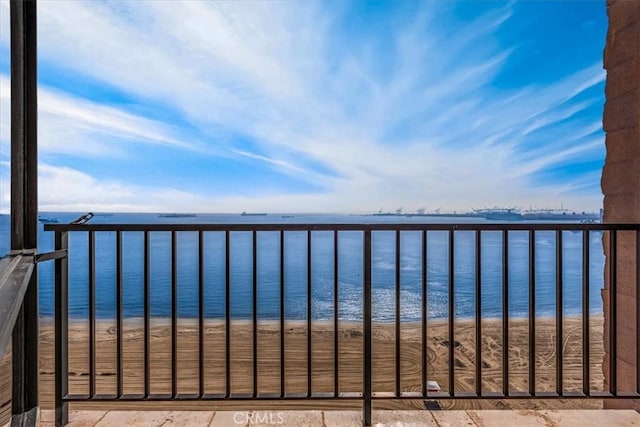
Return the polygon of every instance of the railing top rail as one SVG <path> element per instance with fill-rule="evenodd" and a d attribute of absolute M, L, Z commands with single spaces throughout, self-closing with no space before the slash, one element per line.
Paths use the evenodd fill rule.
<path fill-rule="evenodd" d="M 610 230 L 625 231 L 640 231 L 640 224 L 626 223 L 599 223 L 593 224 L 571 223 L 529 223 L 525 222 L 511 223 L 366 223 L 276 223 L 272 224 L 255 223 L 216 224 L 212 223 L 175 224 L 45 224 L 44 230 L 57 232 L 78 231 L 217 231 L 329 231 L 337 230 L 342 231 L 384 231 L 388 230 L 413 231 L 431 230 L 436 231 L 446 231 L 450 230 L 463 231 L 500 231 L 504 230 L 513 231 L 528 231 L 585 230 L 606 231 Z"/>
<path fill-rule="evenodd" d="M 22 306 L 23 302 L 35 264 L 35 250 L 25 250 L 23 251 L 12 251 L 6 256 L 0 259 L 0 358 L 3 357 L 11 340 L 12 333 L 18 313 Z"/>

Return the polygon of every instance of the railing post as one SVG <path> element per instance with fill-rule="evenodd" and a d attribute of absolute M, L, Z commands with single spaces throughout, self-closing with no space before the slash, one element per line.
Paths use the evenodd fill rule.
<path fill-rule="evenodd" d="M 617 397 L 617 378 L 617 302 L 618 304 L 617 291 L 618 282 L 617 275 L 617 251 L 618 247 L 617 240 L 617 229 L 611 229 L 609 236 L 609 254 L 610 258 L 609 265 L 610 270 L 609 311 L 610 318 L 609 321 L 609 342 L 610 346 L 609 373 L 610 374 L 609 383 L 610 392 L 612 396 Z"/>
<path fill-rule="evenodd" d="M 372 404 L 372 322 L 372 315 L 371 311 L 372 307 L 371 272 L 371 230 L 367 228 L 364 232 L 364 264 L 363 268 L 364 288 L 363 328 L 364 344 L 363 395 L 363 426 L 371 426 Z"/>
<path fill-rule="evenodd" d="M 54 285 L 55 301 L 54 311 L 55 317 L 55 426 L 65 426 L 68 421 L 68 403 L 64 400 L 68 392 L 68 257 L 55 260 L 55 281 Z M 55 231 L 55 250 L 68 250 L 68 232 L 61 232 Z"/>

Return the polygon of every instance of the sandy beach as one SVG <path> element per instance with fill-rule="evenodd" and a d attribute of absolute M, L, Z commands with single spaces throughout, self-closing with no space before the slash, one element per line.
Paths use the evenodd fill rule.
<path fill-rule="evenodd" d="M 340 392 L 360 392 L 362 388 L 362 324 L 339 322 L 339 376 Z M 258 393 L 278 393 L 280 385 L 280 335 L 278 322 L 260 322 L 258 328 Z M 231 328 L 231 393 L 251 393 L 253 384 L 252 328 L 249 322 L 233 321 Z M 287 322 L 285 329 L 286 393 L 305 393 L 307 385 L 307 327 L 305 322 Z M 314 393 L 333 392 L 334 352 L 333 323 L 314 322 L 312 329 L 312 384 Z M 395 326 L 391 324 L 373 324 L 373 392 L 393 392 L 395 383 Z M 171 393 L 171 325 L 167 319 L 153 319 L 150 334 L 151 358 L 151 392 L 155 394 Z M 143 345 L 145 340 L 140 319 L 125 319 L 123 333 L 124 394 L 144 393 Z M 205 393 L 223 393 L 225 389 L 225 327 L 220 321 L 208 321 L 204 333 Z M 319 401 L 294 402 L 162 402 L 118 403 L 117 407 L 170 408 L 268 408 L 274 405 L 281 409 L 307 407 L 330 409 L 340 407 L 360 408 L 361 401 Z M 178 330 L 178 393 L 198 393 L 198 329 L 193 320 L 180 320 Z M 498 320 L 482 320 L 482 382 L 484 391 L 502 391 L 502 322 Z M 96 327 L 97 366 L 96 391 L 100 394 L 113 394 L 116 390 L 116 322 L 98 321 Z M 553 391 L 556 381 L 555 320 L 545 318 L 536 320 L 536 390 Z M 473 322 L 456 321 L 454 342 L 456 391 L 473 391 L 475 386 L 475 327 Z M 403 323 L 401 331 L 401 391 L 421 391 L 421 324 Z M 88 322 L 71 322 L 69 330 L 69 352 L 70 394 L 88 393 Z M 528 320 L 512 319 L 509 325 L 510 391 L 526 391 L 528 387 Z M 580 318 L 565 318 L 563 339 L 564 381 L 565 392 L 582 388 L 582 323 Z M 599 408 L 603 403 L 599 400 L 557 400 L 506 399 L 502 400 L 470 400 L 440 401 L 442 408 Z M 448 381 L 448 331 L 446 322 L 429 321 L 427 342 L 428 379 L 437 381 L 445 391 Z M 40 391 L 42 408 L 51 408 L 53 399 L 53 333 L 51 321 L 44 319 L 41 325 L 41 376 Z M 591 390 L 601 390 L 603 386 L 602 367 L 602 316 L 592 316 L 590 338 Z M 422 400 L 374 401 L 377 408 L 424 408 Z M 83 403 L 71 407 L 94 408 L 97 404 Z"/>

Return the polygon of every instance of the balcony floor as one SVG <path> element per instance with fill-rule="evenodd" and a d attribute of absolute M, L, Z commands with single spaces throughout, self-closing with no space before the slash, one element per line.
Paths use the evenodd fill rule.
<path fill-rule="evenodd" d="M 191 411 L 82 411 L 70 411 L 68 425 L 73 427 L 90 426 L 143 426 L 147 427 L 158 426 L 208 426 L 212 427 L 251 426 L 265 426 L 326 427 L 361 426 L 361 411 L 321 411 L 317 410 L 305 411 Z M 385 411 L 373 411 L 373 426 L 415 426 L 458 427 L 513 426 L 526 427 L 530 426 L 561 427 L 640 426 L 640 413 L 634 410 L 453 410 L 431 411 Z M 50 410 L 41 410 L 39 425 L 45 427 L 53 426 L 54 412 Z"/>

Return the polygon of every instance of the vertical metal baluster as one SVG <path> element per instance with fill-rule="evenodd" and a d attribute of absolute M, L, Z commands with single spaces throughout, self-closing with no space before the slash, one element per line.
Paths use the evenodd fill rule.
<path fill-rule="evenodd" d="M 400 274 L 400 231 L 396 229 L 395 234 L 395 314 L 395 395 L 400 397 L 401 387 L 401 361 L 400 348 L 401 340 L 400 315 L 401 311 Z"/>
<path fill-rule="evenodd" d="M 123 322 L 122 303 L 123 295 L 122 272 L 122 232 L 118 231 L 116 234 L 116 313 L 116 328 L 117 332 L 116 351 L 117 353 L 116 366 L 117 395 L 120 399 L 123 395 Z"/>
<path fill-rule="evenodd" d="M 476 352 L 475 358 L 476 372 L 476 394 L 478 397 L 482 395 L 482 294 L 481 290 L 482 280 L 482 265 L 481 261 L 482 251 L 482 242 L 481 237 L 482 235 L 480 230 L 476 230 L 475 235 L 476 248 L 475 253 L 476 257 L 475 264 L 476 270 L 475 274 L 476 278 L 475 289 L 476 313 L 475 312 Z"/>
<path fill-rule="evenodd" d="M 95 259 L 95 235 L 94 231 L 90 231 L 88 236 L 89 262 L 89 346 L 89 394 L 90 398 L 95 397 L 96 393 L 96 320 L 95 305 L 96 307 L 95 296 L 95 282 L 96 278 Z"/>
<path fill-rule="evenodd" d="M 280 338 L 280 396 L 281 398 L 285 397 L 285 291 L 284 286 L 285 282 L 284 277 L 285 277 L 284 264 L 284 230 L 280 230 L 279 237 L 280 245 L 279 249 L 280 249 L 279 259 L 280 263 Z"/>
<path fill-rule="evenodd" d="M 449 315 L 448 322 L 449 347 L 448 349 L 449 369 L 448 386 L 449 395 L 453 397 L 455 394 L 455 360 L 454 347 L 455 338 L 454 334 L 455 320 L 455 303 L 454 296 L 455 292 L 454 283 L 455 267 L 454 263 L 455 253 L 455 236 L 453 228 L 449 230 L 449 269 L 448 304 Z"/>
<path fill-rule="evenodd" d="M 564 394 L 563 387 L 563 332 L 563 273 L 563 249 L 562 230 L 557 230 L 556 233 L 556 390 L 557 394 L 561 396 Z"/>
<path fill-rule="evenodd" d="M 529 232 L 529 344 L 529 376 L 528 380 L 529 384 L 529 396 L 535 396 L 536 394 L 536 314 L 536 273 L 535 264 L 536 260 L 535 243 L 535 230 L 530 229 Z"/>
<path fill-rule="evenodd" d="M 171 344 L 171 379 L 171 393 L 173 399 L 177 396 L 177 341 L 178 337 L 177 324 L 177 262 L 177 232 L 172 230 L 171 235 L 171 307 L 172 305 L 171 316 L 172 333 Z"/>
<path fill-rule="evenodd" d="M 582 309 L 583 321 L 582 329 L 583 329 L 583 389 L 583 394 L 589 397 L 590 393 L 590 318 L 589 320 L 590 312 L 589 304 L 590 296 L 589 288 L 590 284 L 589 270 L 590 272 L 590 231 L 587 229 L 582 231 L 583 241 L 583 262 L 582 283 L 583 305 Z"/>
<path fill-rule="evenodd" d="M 150 232 L 145 230 L 144 235 L 144 318 L 144 378 L 145 398 L 150 397 L 150 380 L 151 376 L 150 361 L 150 287 L 151 283 L 150 272 L 151 263 L 150 248 Z"/>
<path fill-rule="evenodd" d="M 198 233 L 198 328 L 199 336 L 198 340 L 199 348 L 199 356 L 198 360 L 199 372 L 199 397 L 203 398 L 205 391 L 204 360 L 204 338 L 205 334 L 204 315 L 204 234 L 201 229 Z"/>
<path fill-rule="evenodd" d="M 427 355 L 427 317 L 428 313 L 427 308 L 427 273 L 428 275 L 427 266 L 427 231 L 425 228 L 422 232 L 422 250 L 421 259 L 422 269 L 421 273 L 422 299 L 421 303 L 422 317 L 421 344 L 422 352 L 422 367 L 421 371 L 422 375 L 422 391 L 423 397 L 426 397 L 428 392 L 427 385 L 428 374 L 427 369 L 428 358 Z"/>
<path fill-rule="evenodd" d="M 338 231 L 334 229 L 333 233 L 334 253 L 334 302 L 334 348 L 334 397 L 339 397 L 339 338 L 338 340 L 339 332 L 339 281 L 338 258 Z"/>
<path fill-rule="evenodd" d="M 509 396 L 510 389 L 509 372 L 509 296 L 508 287 L 509 283 L 508 276 L 508 253 L 509 239 L 508 230 L 504 229 L 502 232 L 503 241 L 502 252 L 502 291 L 503 339 L 503 396 Z"/>
<path fill-rule="evenodd" d="M 253 376 L 252 380 L 253 386 L 253 398 L 257 397 L 258 389 L 258 366 L 257 362 L 258 352 L 258 345 L 257 336 L 258 332 L 257 327 L 257 300 L 258 296 L 257 283 L 257 233 L 255 229 L 252 232 L 252 333 L 252 349 L 253 353 L 252 357 L 253 365 Z"/>
<path fill-rule="evenodd" d="M 636 240 L 636 314 L 636 367 L 636 393 L 640 395 L 640 227 L 635 230 Z"/>
<path fill-rule="evenodd" d="M 617 310 L 617 230 L 614 229 L 610 231 L 610 253 L 611 255 L 610 264 L 610 325 L 610 392 L 613 396 L 617 396 Z"/>
<path fill-rule="evenodd" d="M 371 323 L 372 319 L 371 306 L 372 300 L 371 277 L 371 229 L 364 229 L 364 235 L 363 248 L 364 254 L 363 279 L 364 290 L 363 294 L 364 298 L 363 317 L 364 358 L 363 381 L 363 418 L 365 426 L 371 426 L 372 394 L 372 331 L 372 327 Z"/>
<path fill-rule="evenodd" d="M 68 393 L 68 258 L 55 259 L 55 286 L 54 290 L 55 306 L 55 393 L 54 397 L 55 415 L 55 422 L 57 426 L 68 424 L 68 403 L 66 400 Z M 68 249 L 68 232 L 55 232 L 55 251 Z"/>
<path fill-rule="evenodd" d="M 309 398 L 312 394 L 312 320 L 312 289 L 311 242 L 311 230 L 307 230 L 307 395 Z"/>
<path fill-rule="evenodd" d="M 225 380 L 226 388 L 225 397 L 228 398 L 231 396 L 231 368 L 230 364 L 231 362 L 230 335 L 231 331 L 230 324 L 231 320 L 230 309 L 230 281 L 231 277 L 230 266 L 230 231 L 225 229 Z"/>

